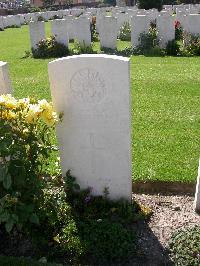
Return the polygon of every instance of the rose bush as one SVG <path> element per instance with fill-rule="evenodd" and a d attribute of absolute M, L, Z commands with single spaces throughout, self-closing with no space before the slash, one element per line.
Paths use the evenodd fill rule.
<path fill-rule="evenodd" d="M 48 163 L 48 159 L 54 149 L 51 138 L 55 124 L 58 120 L 58 116 L 54 110 L 52 104 L 44 100 L 37 101 L 27 98 L 17 100 L 10 95 L 2 95 L 0 98 L 0 224 L 5 225 L 7 232 L 11 231 L 14 225 L 21 227 L 28 222 L 39 223 L 37 212 L 39 200 L 43 192 L 44 181 L 42 175 L 44 172 L 44 168 Z"/>

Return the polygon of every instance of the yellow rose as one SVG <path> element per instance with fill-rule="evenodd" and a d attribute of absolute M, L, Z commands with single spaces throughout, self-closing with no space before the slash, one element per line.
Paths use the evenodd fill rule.
<path fill-rule="evenodd" d="M 5 110 L 1 112 L 0 112 L 2 120 L 3 119 L 11 120 L 16 118 L 17 117 L 16 113 L 12 112 L 14 111 L 9 111 Z"/>
<path fill-rule="evenodd" d="M 7 95 L 3 95 L 3 96 L 5 100 L 4 106 L 9 109 L 15 109 L 17 106 L 17 100 L 13 97 L 11 96 L 13 95 L 8 94 Z"/>
<path fill-rule="evenodd" d="M 13 111 L 8 111 L 7 116 L 8 121 L 9 120 L 16 119 L 17 116 L 16 113 L 12 112 Z"/>
<path fill-rule="evenodd" d="M 47 125 L 48 126 L 52 126 L 57 122 L 58 118 L 56 112 L 48 111 L 43 111 L 41 115 L 41 117 L 43 120 Z"/>
<path fill-rule="evenodd" d="M 18 106 L 15 105 L 17 104 L 16 100 L 10 100 L 5 102 L 5 107 L 9 109 L 14 109 Z"/>
<path fill-rule="evenodd" d="M 1 112 L 0 113 L 2 119 L 7 119 L 7 111 L 3 111 Z"/>
<path fill-rule="evenodd" d="M 43 100 L 39 100 L 38 103 L 40 108 L 43 110 L 49 109 L 50 104 L 44 99 Z"/>
<path fill-rule="evenodd" d="M 18 101 L 18 105 L 17 103 L 18 107 L 20 107 L 24 108 L 28 106 L 30 102 L 30 99 L 28 98 L 22 98 L 24 99 L 19 99 Z"/>
<path fill-rule="evenodd" d="M 27 122 L 31 124 L 36 123 L 38 118 L 41 111 L 38 105 L 34 104 L 30 104 L 28 108 L 28 111 L 26 115 L 26 118 L 25 118 Z"/>
<path fill-rule="evenodd" d="M 1 95 L 0 98 L 0 106 L 4 106 L 5 104 L 5 99 L 4 95 Z"/>

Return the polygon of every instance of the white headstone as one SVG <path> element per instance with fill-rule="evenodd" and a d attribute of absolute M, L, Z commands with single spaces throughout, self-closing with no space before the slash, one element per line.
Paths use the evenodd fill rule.
<path fill-rule="evenodd" d="M 130 202 L 132 189 L 131 182 L 131 151 L 130 118 L 130 67 L 128 58 L 105 55 L 81 55 L 58 59 L 49 63 L 49 75 L 52 98 L 56 111 L 64 113 L 63 120 L 57 125 L 57 132 L 61 161 L 62 172 L 64 176 L 67 170 L 71 170 L 72 173 L 76 178 L 82 189 L 92 187 L 92 193 L 95 195 L 102 195 L 104 189 L 108 187 L 110 199 L 127 198 Z"/>
<path fill-rule="evenodd" d="M 43 22 L 38 21 L 36 22 L 30 22 L 29 25 L 30 34 L 31 48 L 35 49 L 37 48 L 37 44 L 43 39 L 45 39 L 45 23 Z"/>
<path fill-rule="evenodd" d="M 15 25 L 14 18 L 14 16 L 12 15 L 8 15 L 10 16 L 4 16 L 3 19 L 4 27 L 10 27 L 14 25 Z"/>
<path fill-rule="evenodd" d="M 159 15 L 157 19 L 157 26 L 158 34 L 159 44 L 160 48 L 166 48 L 168 42 L 174 40 L 175 38 L 175 28 L 174 19 L 172 16 L 168 15 Z"/>
<path fill-rule="evenodd" d="M 117 24 L 117 19 L 113 17 L 106 16 L 101 18 L 99 26 L 99 33 L 100 43 L 101 47 L 115 49 L 117 46 L 117 37 L 118 33 Z"/>
<path fill-rule="evenodd" d="M 147 10 L 143 9 L 138 9 L 137 11 L 137 15 L 147 15 Z"/>
<path fill-rule="evenodd" d="M 116 6 L 119 7 L 125 7 L 126 5 L 126 1 L 124 0 L 116 0 Z"/>
<path fill-rule="evenodd" d="M 69 16 L 65 16 L 64 18 L 66 21 L 66 28 L 68 35 L 69 40 L 74 39 L 75 27 L 74 17 L 71 15 L 67 15 Z"/>
<path fill-rule="evenodd" d="M 99 32 L 99 28 L 101 23 L 101 20 L 106 16 L 106 12 L 104 10 L 100 9 L 97 10 L 96 21 L 96 28 L 97 32 Z"/>
<path fill-rule="evenodd" d="M 48 13 L 46 12 L 40 12 L 40 16 L 42 17 L 44 21 L 48 21 Z"/>
<path fill-rule="evenodd" d="M 58 10 L 57 13 L 58 11 L 58 16 L 59 18 L 63 18 L 63 10 Z"/>
<path fill-rule="evenodd" d="M 0 95 L 3 94 L 11 94 L 12 92 L 11 84 L 9 76 L 8 68 L 8 64 L 6 62 L 0 61 Z"/>
<path fill-rule="evenodd" d="M 89 19 L 85 17 L 79 17 L 74 20 L 75 26 L 74 38 L 80 43 L 83 44 L 83 42 L 86 46 L 90 46 L 91 44 L 91 38 L 90 23 L 90 19 Z"/>
<path fill-rule="evenodd" d="M 62 44 L 66 46 L 67 48 L 68 46 L 68 36 L 66 24 L 66 20 L 64 19 L 56 19 L 51 22 L 52 29 L 52 33 L 55 37 L 57 42 Z"/>
<path fill-rule="evenodd" d="M 151 22 L 155 23 L 157 18 L 159 14 L 159 13 L 157 9 L 152 9 L 148 11 L 147 14 Z"/>
<path fill-rule="evenodd" d="M 64 10 L 62 11 L 63 17 L 70 15 L 70 10 L 68 9 L 66 10 Z"/>
<path fill-rule="evenodd" d="M 25 23 L 29 23 L 31 20 L 31 14 L 29 13 L 25 14 L 24 13 Z"/>
<path fill-rule="evenodd" d="M 3 18 L 4 17 L 0 16 L 0 30 L 4 30 L 4 27 Z"/>
<path fill-rule="evenodd" d="M 117 18 L 117 29 L 119 33 L 120 29 L 124 24 L 125 23 L 129 23 L 129 15 L 126 13 L 116 13 L 115 17 Z"/>
<path fill-rule="evenodd" d="M 32 13 L 30 14 L 31 20 L 31 21 L 36 22 L 38 21 L 38 13 Z"/>
<path fill-rule="evenodd" d="M 148 34 L 147 33 L 149 32 L 150 24 L 150 18 L 146 15 L 136 15 L 138 16 L 133 16 L 131 20 L 131 42 L 133 47 L 137 47 L 140 43 L 139 39 L 141 34 L 144 33 Z"/>
<path fill-rule="evenodd" d="M 199 166 L 198 171 L 197 182 L 196 189 L 195 200 L 194 204 L 195 210 L 196 212 L 200 213 L 200 160 L 199 162 Z"/>
<path fill-rule="evenodd" d="M 26 23 L 24 14 L 20 14 L 19 16 L 20 20 L 20 24 L 23 25 Z"/>
<path fill-rule="evenodd" d="M 188 32 L 191 33 L 193 35 L 199 35 L 200 33 L 200 14 L 191 14 L 187 16 L 187 18 Z"/>
<path fill-rule="evenodd" d="M 15 15 L 14 17 L 13 15 L 14 22 L 13 22 L 15 26 L 20 27 L 21 27 L 20 15 Z"/>
<path fill-rule="evenodd" d="M 83 9 L 73 8 L 75 9 L 71 9 L 70 11 L 71 15 L 75 16 L 79 16 L 85 12 L 85 10 Z"/>

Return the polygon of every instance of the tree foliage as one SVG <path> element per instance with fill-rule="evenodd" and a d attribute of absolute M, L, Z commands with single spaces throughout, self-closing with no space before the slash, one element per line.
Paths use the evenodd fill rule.
<path fill-rule="evenodd" d="M 163 9 L 162 8 L 162 2 L 164 1 L 160 0 L 139 0 L 139 8 L 148 10 L 149 9 L 155 8 L 159 10 Z"/>

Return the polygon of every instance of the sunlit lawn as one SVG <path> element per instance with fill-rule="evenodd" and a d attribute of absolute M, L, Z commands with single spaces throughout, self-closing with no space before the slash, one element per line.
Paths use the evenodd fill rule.
<path fill-rule="evenodd" d="M 191 182 L 196 179 L 197 172 L 198 160 L 200 153 L 200 99 L 200 58 L 158 57 L 135 56 L 131 58 L 131 83 L 132 105 L 132 130 L 133 180 L 159 180 Z M 53 59 L 42 60 L 30 58 L 22 59 L 25 50 L 30 50 L 28 26 L 24 26 L 20 29 L 7 29 L 3 32 L 0 32 L 0 60 L 8 62 L 15 96 L 17 97 L 34 96 L 37 98 L 45 98 L 50 99 L 50 94 L 47 67 L 48 62 Z M 122 49 L 131 44 L 125 42 L 118 42 L 118 48 Z M 50 35 L 50 26 L 46 22 L 46 29 L 47 35 Z M 94 49 L 99 50 L 99 44 L 95 42 Z"/>

